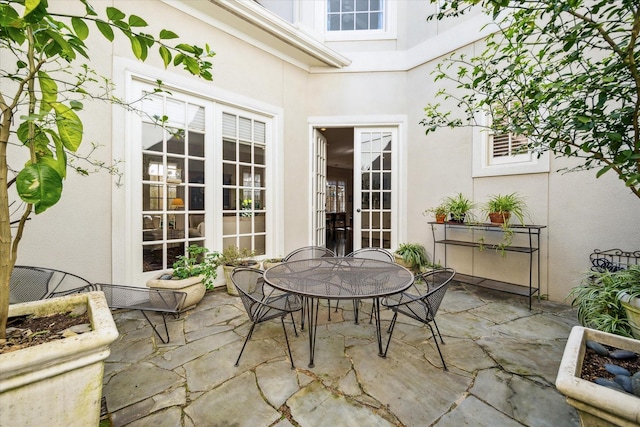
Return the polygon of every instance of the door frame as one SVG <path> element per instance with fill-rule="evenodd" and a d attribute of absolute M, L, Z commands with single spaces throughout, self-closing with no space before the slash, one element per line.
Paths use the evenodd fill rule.
<path fill-rule="evenodd" d="M 407 191 L 408 186 L 407 167 L 400 167 L 407 164 L 407 115 L 387 115 L 383 116 L 326 116 L 310 117 L 308 121 L 309 133 L 309 161 L 310 171 L 315 175 L 315 151 L 314 130 L 320 128 L 343 127 L 354 127 L 354 139 L 356 128 L 397 128 L 397 142 L 394 153 L 396 160 L 395 164 L 396 172 L 395 179 L 392 184 L 392 193 L 396 195 L 392 201 L 392 238 L 391 249 L 395 250 L 398 243 L 406 240 L 407 232 L 406 221 L 400 221 L 400 218 L 406 217 L 408 196 Z M 314 185 L 315 180 L 311 180 L 309 191 L 309 243 L 314 244 L 314 231 L 316 227 L 313 208 L 313 201 L 316 197 Z M 354 188 L 354 212 L 356 208 L 355 193 Z M 360 246 L 354 240 L 354 249 Z M 356 169 L 354 164 L 354 175 Z"/>

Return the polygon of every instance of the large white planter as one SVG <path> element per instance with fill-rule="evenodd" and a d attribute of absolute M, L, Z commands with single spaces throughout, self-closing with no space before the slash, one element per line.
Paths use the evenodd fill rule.
<path fill-rule="evenodd" d="M 44 315 L 68 311 L 74 306 L 87 305 L 93 331 L 0 355 L 0 426 L 95 426 L 99 425 L 103 381 L 104 361 L 110 354 L 110 345 L 118 338 L 118 332 L 103 292 L 91 292 L 62 297 L 11 305 L 9 311 L 9 317 L 27 314 Z"/>
<path fill-rule="evenodd" d="M 630 294 L 626 293 L 619 295 L 619 299 L 622 305 L 625 310 L 626 316 L 631 328 L 633 337 L 640 340 L 640 298 L 636 297 L 632 297 Z"/>
<path fill-rule="evenodd" d="M 206 288 L 203 282 L 204 276 L 200 275 L 183 279 L 177 279 L 163 280 L 158 278 L 147 281 L 146 286 L 150 288 L 171 290 L 184 292 L 187 294 L 184 303 L 177 310 L 181 312 L 195 307 L 203 298 L 206 292 Z"/>
<path fill-rule="evenodd" d="M 583 427 L 630 426 L 640 426 L 640 398 L 611 389 L 580 378 L 580 374 L 586 350 L 586 341 L 590 340 L 611 346 L 640 353 L 640 341 L 579 326 L 575 326 L 570 333 L 561 362 L 556 381 L 556 388 L 565 395 L 568 403 L 577 409 Z"/>

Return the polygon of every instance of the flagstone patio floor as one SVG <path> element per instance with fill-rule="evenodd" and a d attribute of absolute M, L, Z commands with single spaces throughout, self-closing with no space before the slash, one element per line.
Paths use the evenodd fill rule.
<path fill-rule="evenodd" d="M 239 298 L 228 295 L 224 289 L 209 291 L 197 307 L 169 321 L 171 342 L 162 345 L 139 311 L 118 311 L 113 313 L 120 333 L 106 362 L 103 391 L 112 426 L 202 427 L 215 426 L 475 426 L 580 426 L 577 415 L 553 386 L 570 328 L 577 324 L 576 311 L 567 305 L 535 300 L 530 311 L 527 298 L 456 283 L 448 290 L 436 319 L 446 344 L 441 346 L 449 371 L 444 371 L 429 328 L 400 316 L 386 359 L 378 356 L 374 327 L 363 312 L 359 324 L 354 324 L 352 303 L 343 301 L 328 322 L 326 300 L 320 312 L 314 368 L 308 368 L 309 349 L 307 329 L 294 336 L 290 318 L 286 323 L 296 368 L 291 369 L 281 324 L 278 319 L 257 326 L 237 368 L 234 364 L 251 324 Z M 392 312 L 386 311 L 381 315 L 383 327 L 389 324 Z M 151 318 L 157 323 L 162 322 L 160 316 Z"/>

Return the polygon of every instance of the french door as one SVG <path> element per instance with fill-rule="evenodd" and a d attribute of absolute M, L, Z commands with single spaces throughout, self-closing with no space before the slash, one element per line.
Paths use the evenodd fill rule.
<path fill-rule="evenodd" d="M 353 238 L 354 250 L 363 247 L 378 247 L 388 249 L 395 248 L 397 237 L 396 215 L 397 211 L 397 180 L 398 159 L 397 150 L 397 127 L 377 127 L 373 128 L 354 128 L 354 191 Z"/>
<path fill-rule="evenodd" d="M 313 245 L 324 246 L 326 242 L 326 209 L 327 157 L 327 139 L 316 129 L 314 129 L 314 155 L 313 159 L 314 163 L 313 168 L 313 186 L 314 190 L 312 194 L 315 194 L 313 201 L 312 211 L 313 215 L 313 234 L 312 239 Z"/>

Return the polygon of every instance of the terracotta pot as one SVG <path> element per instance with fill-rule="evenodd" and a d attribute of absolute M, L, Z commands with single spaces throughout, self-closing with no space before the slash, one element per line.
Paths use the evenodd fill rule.
<path fill-rule="evenodd" d="M 436 214 L 436 222 L 439 223 L 444 223 L 446 216 L 446 214 Z"/>
<path fill-rule="evenodd" d="M 490 219 L 491 223 L 502 224 L 507 223 L 510 217 L 510 212 L 492 212 L 488 214 Z"/>

